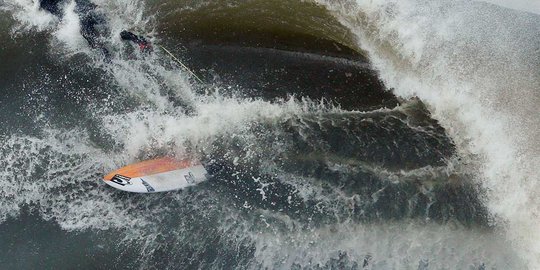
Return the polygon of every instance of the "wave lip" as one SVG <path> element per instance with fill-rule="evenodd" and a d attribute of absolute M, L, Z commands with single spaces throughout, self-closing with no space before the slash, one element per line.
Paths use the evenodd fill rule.
<path fill-rule="evenodd" d="M 458 1 L 318 1 L 333 12 L 348 29 L 357 36 L 358 46 L 364 49 L 386 85 L 392 88 L 395 94 L 405 98 L 416 96 L 426 103 L 433 115 L 449 133 L 457 145 L 460 154 L 477 169 L 476 179 L 486 193 L 484 200 L 492 215 L 493 222 L 505 229 L 509 240 L 531 269 L 540 268 L 540 248 L 537 244 L 540 239 L 530 236 L 539 212 L 536 195 L 538 173 L 534 168 L 538 167 L 540 120 L 531 119 L 530 115 L 538 115 L 540 76 L 536 71 L 540 65 L 536 54 L 540 41 L 535 33 L 540 20 L 539 16 L 476 2 Z"/>

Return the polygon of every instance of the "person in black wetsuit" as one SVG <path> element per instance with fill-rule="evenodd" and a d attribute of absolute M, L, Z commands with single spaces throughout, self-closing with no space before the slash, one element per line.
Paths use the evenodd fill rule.
<path fill-rule="evenodd" d="M 149 53 L 152 52 L 153 48 L 151 44 L 144 37 L 136 35 L 134 33 L 124 30 L 120 33 L 120 37 L 124 40 L 132 41 L 138 45 L 141 52 Z"/>
<path fill-rule="evenodd" d="M 96 12 L 97 5 L 94 4 L 88 0 L 75 0 L 76 6 L 75 11 L 79 17 L 81 29 L 81 34 L 91 47 L 94 48 L 100 49 L 108 59 L 109 53 L 102 42 L 99 39 L 102 34 L 98 29 L 98 26 L 104 24 L 105 22 L 103 15 Z M 60 5 L 63 0 L 40 0 L 40 8 L 49 12 L 59 18 L 62 18 L 62 12 Z"/>
<path fill-rule="evenodd" d="M 103 44 L 100 40 L 100 36 L 102 36 L 105 28 L 104 26 L 106 22 L 104 16 L 96 11 L 97 6 L 89 0 L 75 0 L 76 5 L 75 10 L 79 17 L 81 29 L 81 34 L 92 48 L 101 49 L 106 59 L 110 59 L 110 54 Z M 120 35 L 122 39 L 132 41 L 139 45 L 139 48 L 144 52 L 152 52 L 152 47 L 150 44 L 145 38 L 124 30 Z M 63 16 L 60 5 L 63 0 L 40 0 L 40 8 L 49 12 L 59 18 Z"/>

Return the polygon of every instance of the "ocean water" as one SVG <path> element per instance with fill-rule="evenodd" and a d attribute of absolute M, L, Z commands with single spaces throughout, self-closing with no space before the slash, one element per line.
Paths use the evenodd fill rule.
<path fill-rule="evenodd" d="M 104 20 L 99 41 L 110 51 L 110 59 L 89 46 L 81 34 L 75 1 L 62 1 L 62 19 L 39 9 L 39 2 L 30 0 L 0 0 L 0 202 L 0 269 L 540 269 L 539 199 L 540 133 L 540 6 L 526 1 L 366 0 L 263 1 L 259 0 L 189 1 L 92 0 Z M 126 164 L 163 155 L 204 160 L 212 176 L 207 181 L 186 190 L 153 194 L 131 194 L 112 189 L 100 180 L 103 175 Z M 124 28 L 147 37 L 154 46 L 154 53 L 145 54 L 118 36 Z M 169 50 L 203 80 L 199 81 L 179 65 L 163 48 Z"/>

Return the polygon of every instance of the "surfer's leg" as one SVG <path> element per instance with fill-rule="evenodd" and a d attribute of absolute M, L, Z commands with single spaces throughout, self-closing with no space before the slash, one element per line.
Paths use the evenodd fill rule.
<path fill-rule="evenodd" d="M 104 27 L 106 23 L 104 16 L 96 11 L 97 5 L 94 4 L 87 0 L 76 0 L 76 11 L 79 17 L 81 28 L 81 34 L 92 48 L 100 49 L 102 51 L 106 58 L 110 58 L 110 54 L 100 39 L 103 35 L 105 30 Z"/>
<path fill-rule="evenodd" d="M 61 11 L 59 5 L 59 3 L 63 0 L 40 0 L 40 8 L 49 12 L 54 15 L 58 17 L 61 17 Z"/>

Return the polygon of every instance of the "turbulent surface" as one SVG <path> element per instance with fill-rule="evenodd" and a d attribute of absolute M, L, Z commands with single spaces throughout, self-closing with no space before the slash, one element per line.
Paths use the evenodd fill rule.
<path fill-rule="evenodd" d="M 66 1 L 62 21 L 38 9 L 38 4 L 29 0 L 2 0 L 1 4 L 0 43 L 0 155 L 0 268 L 109 269 L 535 269 L 540 267 L 536 230 L 538 211 L 537 186 L 540 147 L 538 113 L 540 82 L 537 33 L 540 19 L 533 9 L 523 13 L 523 6 L 505 3 L 500 6 L 470 1 L 348 1 L 344 0 L 296 1 L 94 1 L 106 18 L 109 35 L 102 37 L 112 56 L 108 61 L 98 50 L 90 49 L 80 34 L 73 2 Z M 99 180 L 102 174 L 128 163 L 162 155 L 189 156 L 203 160 L 213 177 L 189 190 L 149 195 L 127 194 L 109 188 Z M 147 56 L 116 36 L 124 28 L 149 36 L 156 50 Z M 159 47 L 167 47 L 206 82 L 198 83 Z"/>

